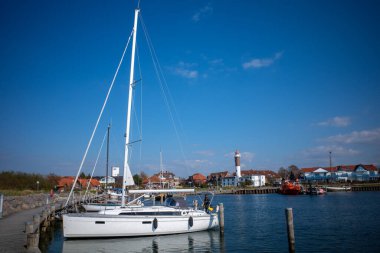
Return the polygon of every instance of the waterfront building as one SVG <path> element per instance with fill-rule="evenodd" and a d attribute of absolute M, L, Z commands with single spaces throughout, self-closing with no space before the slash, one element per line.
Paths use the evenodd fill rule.
<path fill-rule="evenodd" d="M 222 187 L 237 186 L 238 186 L 239 181 L 237 177 L 235 176 L 229 176 L 222 178 Z"/>
<path fill-rule="evenodd" d="M 159 171 L 161 172 L 155 174 L 150 177 L 144 179 L 143 181 L 143 185 L 148 189 L 153 189 L 170 188 L 177 187 L 180 183 L 180 178 L 175 176 L 175 174 L 171 172 L 167 171 Z"/>
<path fill-rule="evenodd" d="M 165 184 L 166 186 L 167 184 L 166 180 L 160 179 L 160 177 L 156 175 L 153 175 L 153 176 L 146 178 L 143 181 L 143 185 L 148 189 L 156 189 L 165 188 Z"/>
<path fill-rule="evenodd" d="M 237 186 L 240 184 L 245 183 L 252 186 L 257 187 L 265 186 L 266 182 L 266 178 L 265 173 L 267 171 L 251 170 L 242 170 L 241 173 L 241 177 L 237 177 L 235 172 L 231 175 L 233 176 L 227 176 L 222 178 L 222 186 L 224 187 L 233 186 Z"/>
<path fill-rule="evenodd" d="M 105 186 L 106 182 L 108 186 L 116 184 L 115 183 L 115 178 L 110 176 L 106 177 L 104 177 L 99 180 L 101 181 L 99 181 L 101 185 Z"/>
<path fill-rule="evenodd" d="M 207 177 L 200 173 L 197 173 L 193 174 L 193 175 L 189 177 L 188 181 L 193 183 L 194 186 L 196 186 L 200 187 L 206 183 L 207 181 Z"/>
<path fill-rule="evenodd" d="M 232 176 L 227 176 L 223 178 L 222 179 L 222 186 L 224 187 L 233 186 L 237 186 L 241 183 L 245 181 L 245 179 L 241 177 L 240 162 L 240 153 L 237 149 L 235 152 L 234 158 L 235 164 L 235 171 Z"/>
<path fill-rule="evenodd" d="M 67 191 L 65 190 L 70 190 L 74 182 L 74 179 L 76 179 L 72 176 L 64 176 L 59 179 L 57 187 L 60 192 Z M 80 189 L 80 185 L 78 181 L 74 189 Z"/>
<path fill-rule="evenodd" d="M 265 175 L 243 175 L 242 178 L 244 180 L 240 180 L 242 183 L 242 181 L 246 182 L 250 185 L 256 187 L 266 186 L 265 185 Z"/>
<path fill-rule="evenodd" d="M 278 174 L 272 171 L 268 170 L 241 170 L 240 164 L 240 160 L 241 156 L 239 151 L 237 149 L 234 156 L 235 168 L 235 172 L 231 174 L 228 173 L 228 171 L 219 172 L 211 173 L 207 178 L 209 183 L 215 185 L 221 185 L 222 187 L 226 187 L 231 186 L 235 187 L 243 183 L 256 187 L 265 186 L 266 182 L 266 178 L 269 178 L 272 185 L 274 182 L 279 180 Z"/>
<path fill-rule="evenodd" d="M 230 175 L 228 171 L 225 171 L 221 172 L 217 172 L 211 173 L 211 174 L 207 176 L 207 181 L 210 185 L 217 186 L 222 186 L 222 179 Z"/>
<path fill-rule="evenodd" d="M 367 165 L 359 164 L 357 165 L 341 165 L 333 167 L 326 167 L 302 168 L 301 171 L 303 174 L 302 180 L 308 182 L 312 181 L 329 182 L 335 181 L 336 182 L 360 182 L 379 181 L 380 179 L 377 168 L 373 165 Z"/>
<path fill-rule="evenodd" d="M 87 189 L 88 182 L 90 184 L 89 187 L 90 190 L 94 190 L 99 189 L 100 185 L 100 184 L 99 180 L 92 178 L 93 179 L 78 178 L 78 182 L 80 183 L 81 187 L 81 189 Z"/>
<path fill-rule="evenodd" d="M 88 182 L 90 181 L 90 182 L 89 190 L 98 189 L 100 185 L 100 183 L 97 179 L 91 178 L 93 179 L 78 178 L 75 188 L 76 189 L 80 190 L 81 189 L 86 189 L 87 187 Z M 71 189 L 75 179 L 73 176 L 64 176 L 59 179 L 57 187 L 58 191 L 62 192 Z"/>

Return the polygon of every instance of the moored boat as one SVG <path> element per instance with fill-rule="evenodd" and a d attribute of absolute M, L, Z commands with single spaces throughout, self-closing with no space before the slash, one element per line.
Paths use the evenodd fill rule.
<path fill-rule="evenodd" d="M 302 193 L 302 186 L 297 182 L 299 181 L 292 181 L 284 180 L 281 185 L 280 192 L 281 194 L 288 195 L 298 195 Z"/>
<path fill-rule="evenodd" d="M 158 235 L 188 233 L 192 232 L 208 230 L 219 226 L 218 213 L 199 209 L 195 206 L 191 207 L 186 205 L 186 202 L 173 198 L 168 198 L 163 206 L 144 206 L 142 205 L 119 207 L 112 210 L 106 210 L 95 213 L 75 213 L 63 215 L 63 225 L 64 237 L 69 238 L 115 237 L 129 237 Z"/>
<path fill-rule="evenodd" d="M 103 210 L 96 213 L 71 213 L 63 215 L 63 230 L 65 238 L 119 237 L 128 237 L 176 234 L 208 230 L 219 226 L 218 213 L 218 207 L 214 213 L 210 206 L 211 201 L 205 196 L 203 203 L 204 208 L 198 208 L 197 202 L 192 206 L 186 206 L 184 201 L 178 201 L 171 198 L 166 199 L 165 206 L 157 205 L 148 206 L 141 202 L 146 194 L 172 193 L 194 193 L 194 189 L 184 189 L 134 190 L 126 188 L 135 185 L 130 169 L 129 164 L 130 135 L 131 109 L 133 94 L 133 88 L 135 84 L 134 73 L 134 61 L 136 46 L 137 23 L 140 10 L 135 10 L 134 26 L 131 34 L 133 43 L 132 45 L 131 62 L 129 89 L 126 132 L 124 140 L 124 162 L 123 181 L 121 201 L 121 205 L 115 207 L 111 210 Z M 77 175 L 77 178 L 83 165 L 83 161 L 87 154 L 88 146 Z M 133 200 L 126 203 L 131 195 L 141 194 L 137 197 L 135 195 Z M 68 203 L 74 189 L 73 187 L 66 204 Z M 92 136 L 88 145 L 90 145 L 93 135 Z M 97 125 L 96 126 L 93 133 L 95 132 Z"/>
<path fill-rule="evenodd" d="M 305 193 L 309 195 L 322 195 L 326 193 L 326 191 L 322 188 L 324 187 L 316 186 L 310 186 L 306 191 Z"/>
<path fill-rule="evenodd" d="M 327 186 L 326 189 L 328 192 L 332 192 L 347 191 L 351 191 L 351 187 L 349 186 Z"/>

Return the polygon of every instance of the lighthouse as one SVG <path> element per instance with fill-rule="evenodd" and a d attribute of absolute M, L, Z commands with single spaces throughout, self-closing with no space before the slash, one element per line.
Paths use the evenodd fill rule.
<path fill-rule="evenodd" d="M 236 177 L 239 178 L 241 177 L 240 164 L 240 153 L 237 149 L 235 152 L 235 163 L 236 173 Z"/>

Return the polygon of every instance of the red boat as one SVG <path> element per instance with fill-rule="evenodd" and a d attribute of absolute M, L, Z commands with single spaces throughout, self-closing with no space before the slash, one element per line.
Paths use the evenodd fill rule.
<path fill-rule="evenodd" d="M 302 193 L 302 187 L 297 181 L 295 182 L 287 181 L 283 181 L 281 186 L 280 191 L 281 194 L 290 195 L 297 195 Z"/>

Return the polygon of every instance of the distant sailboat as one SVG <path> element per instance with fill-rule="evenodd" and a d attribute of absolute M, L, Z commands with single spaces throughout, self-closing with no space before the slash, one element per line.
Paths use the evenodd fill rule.
<path fill-rule="evenodd" d="M 94 203 L 86 203 L 82 204 L 82 207 L 88 212 L 98 212 L 104 210 L 111 210 L 116 208 L 116 207 L 121 205 L 120 202 L 114 200 L 110 200 L 107 193 L 108 191 L 108 182 L 109 174 L 108 176 L 109 166 L 109 143 L 110 131 L 111 125 L 109 124 L 107 128 L 107 142 L 106 163 L 106 168 L 105 185 L 104 190 L 105 194 L 102 196 L 98 198 L 98 202 Z"/>
<path fill-rule="evenodd" d="M 104 210 L 97 213 L 75 213 L 63 215 L 63 225 L 64 237 L 69 238 L 104 237 L 127 237 L 172 234 L 186 233 L 211 229 L 219 226 L 218 214 L 216 212 L 212 213 L 208 210 L 200 209 L 196 206 L 187 206 L 185 202 L 175 198 L 167 198 L 164 206 L 145 206 L 139 203 L 144 198 L 144 194 L 171 193 L 193 193 L 195 189 L 164 189 L 130 190 L 126 193 L 126 187 L 134 185 L 133 178 L 129 166 L 128 159 L 130 140 L 130 129 L 132 94 L 132 87 L 134 83 L 134 62 L 136 43 L 137 23 L 140 10 L 136 8 L 134 21 L 130 76 L 126 134 L 125 143 L 123 185 L 122 198 L 122 205 L 112 210 Z M 143 194 L 126 204 L 126 194 Z"/>

